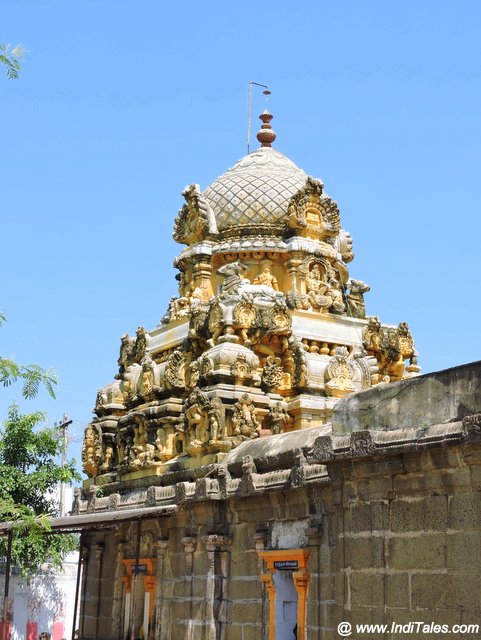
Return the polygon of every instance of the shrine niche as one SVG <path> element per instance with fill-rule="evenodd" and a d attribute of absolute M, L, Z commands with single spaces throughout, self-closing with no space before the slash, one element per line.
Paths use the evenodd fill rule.
<path fill-rule="evenodd" d="M 295 233 L 300 236 L 322 241 L 336 236 L 340 230 L 340 214 L 336 203 L 323 193 L 323 182 L 308 176 L 305 186 L 293 195 L 288 207 L 287 229 L 289 233 Z"/>

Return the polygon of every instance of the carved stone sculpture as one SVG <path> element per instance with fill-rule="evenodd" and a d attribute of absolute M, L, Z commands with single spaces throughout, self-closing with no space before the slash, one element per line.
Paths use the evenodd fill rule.
<path fill-rule="evenodd" d="M 119 356 L 118 360 L 119 370 L 119 377 L 123 374 L 127 368 L 133 361 L 133 351 L 135 342 L 135 338 L 130 337 L 127 333 L 122 336 L 121 340 L 121 344 Z"/>
<path fill-rule="evenodd" d="M 381 323 L 378 317 L 373 316 L 368 319 L 368 324 L 363 333 L 363 345 L 368 352 L 380 352 L 383 339 L 381 327 Z"/>
<path fill-rule="evenodd" d="M 248 394 L 244 394 L 236 403 L 233 408 L 232 417 L 233 436 L 240 436 L 245 439 L 258 437 L 261 425 L 257 417 L 257 411 L 254 405 L 251 401 Z"/>
<path fill-rule="evenodd" d="M 254 279 L 253 284 L 256 285 L 263 285 L 268 286 L 272 288 L 278 292 L 279 288 L 277 280 L 271 272 L 272 264 L 271 260 L 264 260 L 261 264 L 261 271 L 258 276 Z"/>
<path fill-rule="evenodd" d="M 154 390 L 154 364 L 152 360 L 149 356 L 145 356 L 141 363 L 142 368 L 142 372 L 140 375 L 140 389 L 139 389 L 141 397 L 146 400 L 153 396 L 152 395 Z"/>
<path fill-rule="evenodd" d="M 195 389 L 184 402 L 184 413 L 186 424 L 187 446 L 187 450 L 192 456 L 201 455 L 204 450 L 209 440 L 209 414 L 208 416 L 209 401 L 207 395 L 198 389 Z"/>
<path fill-rule="evenodd" d="M 208 415 L 210 434 L 210 444 L 217 443 L 220 441 L 223 442 L 225 438 L 225 422 L 222 411 L 222 402 L 217 398 L 213 398 L 210 402 L 208 408 Z"/>
<path fill-rule="evenodd" d="M 141 415 L 135 415 L 136 424 L 134 431 L 133 443 L 130 449 L 130 462 L 129 467 L 133 470 L 143 467 L 150 466 L 153 464 L 154 460 L 155 446 L 149 442 L 147 428 L 145 418 Z"/>
<path fill-rule="evenodd" d="M 338 235 L 340 228 L 340 214 L 336 203 L 323 193 L 323 182 L 308 176 L 305 186 L 298 191 L 291 199 L 289 205 L 287 226 L 288 230 L 294 230 L 299 235 L 321 240 Z"/>
<path fill-rule="evenodd" d="M 332 396 L 337 397 L 343 397 L 349 393 L 352 393 L 355 389 L 354 381 L 356 376 L 354 367 L 352 363 L 348 358 L 349 354 L 345 347 L 338 347 L 335 354 L 331 359 L 326 368 L 325 375 L 326 382 L 325 387 L 327 393 Z"/>
<path fill-rule="evenodd" d="M 82 464 L 84 472 L 90 477 L 94 477 L 98 475 L 100 465 L 101 465 L 103 456 L 102 443 L 102 433 L 98 425 L 90 424 L 85 430 L 84 435 L 84 439 L 81 454 Z"/>
<path fill-rule="evenodd" d="M 406 370 L 405 360 L 409 358 L 410 364 L 407 371 L 411 374 L 420 372 L 416 359 L 416 354 L 412 337 L 409 331 L 407 323 L 402 323 L 396 328 L 383 328 L 378 317 L 370 317 L 363 334 L 363 345 L 369 354 L 375 356 L 378 362 L 381 379 L 388 382 L 403 379 Z"/>
<path fill-rule="evenodd" d="M 365 318 L 366 314 L 365 307 L 364 294 L 370 290 L 370 286 L 359 280 L 351 279 L 349 282 L 349 293 L 347 297 L 348 311 L 352 317 L 359 318 Z"/>
<path fill-rule="evenodd" d="M 232 262 L 234 263 L 229 263 L 221 267 L 217 270 L 217 274 L 224 277 L 219 289 L 219 296 L 221 299 L 238 293 L 239 289 L 243 279 L 241 276 L 245 268 L 238 262 Z"/>
<path fill-rule="evenodd" d="M 273 434 L 278 434 L 284 432 L 291 421 L 291 418 L 289 414 L 286 409 L 282 405 L 280 401 L 271 406 L 267 415 L 265 419 L 265 424 L 266 428 L 270 429 Z"/>
<path fill-rule="evenodd" d="M 322 279 L 320 269 L 318 264 L 315 262 L 306 279 L 306 289 L 309 302 L 312 308 L 322 311 L 327 311 L 332 304 L 332 298 L 329 294 L 329 286 L 328 282 Z"/>
<path fill-rule="evenodd" d="M 144 327 L 141 326 L 137 329 L 135 341 L 131 353 L 131 359 L 133 363 L 141 364 L 142 361 L 146 354 L 149 338 L 148 334 Z"/>
<path fill-rule="evenodd" d="M 174 238 L 178 243 L 191 244 L 199 241 L 210 235 L 217 233 L 217 227 L 215 221 L 215 217 L 208 203 L 200 192 L 199 185 L 189 185 L 184 191 L 182 195 L 185 197 L 186 203 L 179 212 L 174 222 Z"/>
<path fill-rule="evenodd" d="M 273 356 L 268 356 L 263 370 L 262 379 L 262 386 L 268 391 L 272 391 L 276 389 L 281 385 L 283 373 L 282 362 L 280 358 Z"/>
<path fill-rule="evenodd" d="M 239 353 L 236 358 L 236 359 L 231 367 L 231 372 L 234 378 L 235 384 L 243 384 L 246 379 L 250 378 L 252 373 L 252 369 L 249 363 L 248 363 L 246 355 L 243 353 Z"/>
<path fill-rule="evenodd" d="M 185 355 L 181 349 L 176 349 L 168 359 L 165 371 L 165 380 L 169 388 L 181 388 L 185 387 Z"/>

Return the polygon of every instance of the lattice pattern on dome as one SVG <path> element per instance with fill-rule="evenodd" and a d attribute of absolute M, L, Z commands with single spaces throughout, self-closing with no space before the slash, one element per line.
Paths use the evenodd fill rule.
<path fill-rule="evenodd" d="M 215 214 L 219 231 L 240 226 L 275 226 L 284 221 L 290 199 L 306 182 L 307 175 L 290 160 L 273 148 L 263 147 L 255 152 L 243 158 L 205 190 L 204 195 L 209 202 Z"/>

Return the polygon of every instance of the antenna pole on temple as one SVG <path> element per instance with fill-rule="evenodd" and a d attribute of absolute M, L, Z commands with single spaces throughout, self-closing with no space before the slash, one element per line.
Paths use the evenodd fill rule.
<path fill-rule="evenodd" d="M 267 85 L 261 84 L 250 80 L 249 85 L 249 89 L 248 112 L 248 116 L 247 139 L 247 154 L 251 153 L 250 152 L 250 137 L 251 121 L 252 101 L 252 97 L 253 85 L 258 86 L 264 88 L 263 94 L 267 97 L 272 94 Z"/>

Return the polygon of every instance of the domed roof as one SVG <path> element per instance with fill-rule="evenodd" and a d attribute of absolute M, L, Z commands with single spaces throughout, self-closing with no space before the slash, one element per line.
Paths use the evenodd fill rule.
<path fill-rule="evenodd" d="M 215 215 L 218 231 L 222 233 L 231 229 L 237 232 L 239 227 L 250 228 L 251 233 L 264 233 L 283 227 L 290 199 L 306 183 L 307 175 L 283 154 L 269 146 L 262 147 L 238 161 L 234 166 L 212 183 L 203 193 Z"/>

